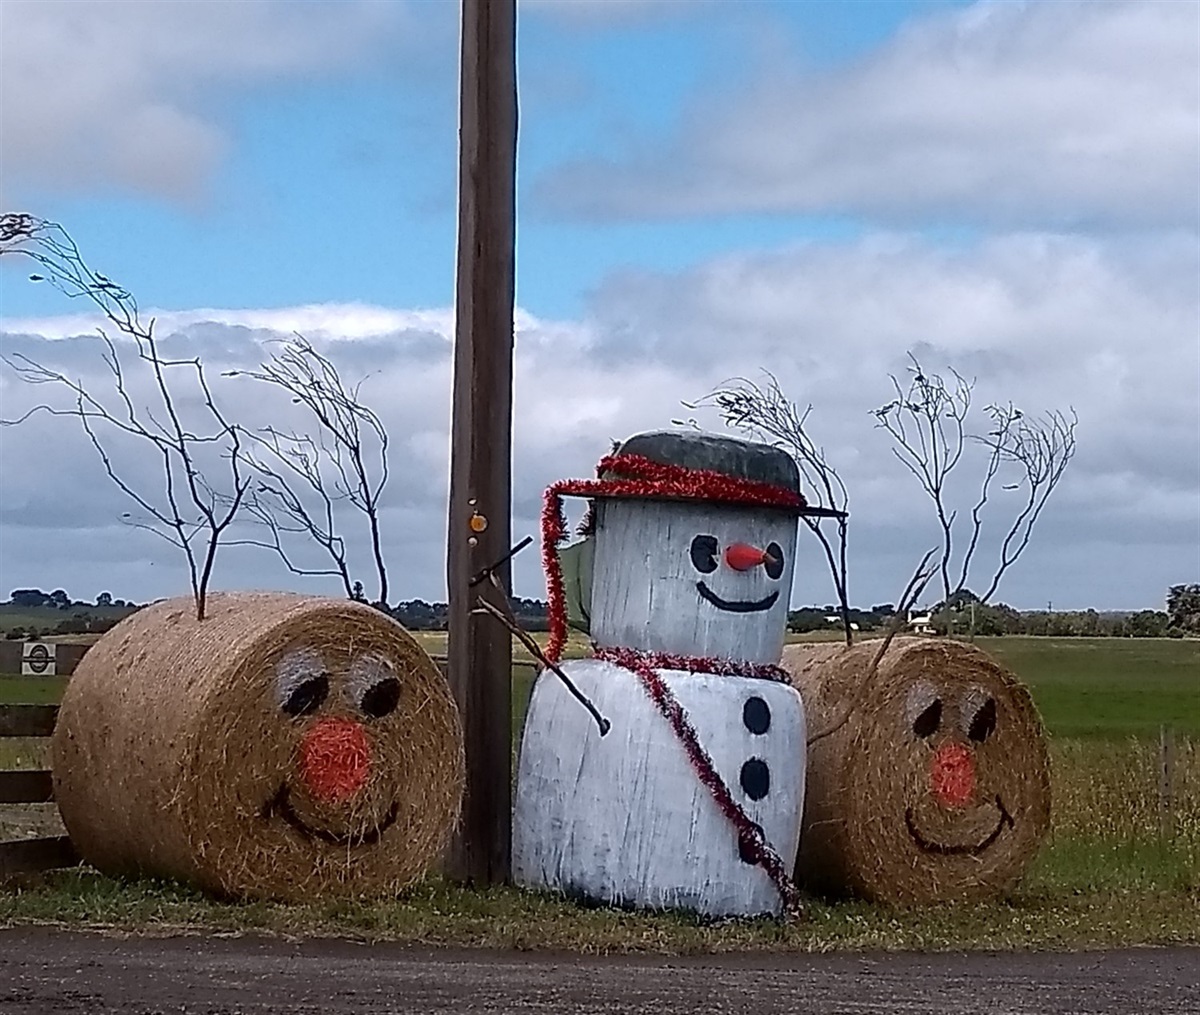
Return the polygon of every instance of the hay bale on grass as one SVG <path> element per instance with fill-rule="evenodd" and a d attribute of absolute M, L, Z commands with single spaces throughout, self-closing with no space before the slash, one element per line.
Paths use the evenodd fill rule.
<path fill-rule="evenodd" d="M 975 647 L 947 640 L 899 638 L 893 642 L 867 687 L 863 682 L 880 643 L 865 642 L 854 646 L 794 645 L 785 648 L 782 663 L 804 699 L 810 725 L 806 800 L 796 877 L 809 888 L 829 894 L 853 893 L 872 900 L 910 904 L 998 896 L 1015 884 L 1033 858 L 1050 825 L 1050 786 L 1047 747 L 1039 716 L 1025 687 L 1008 671 Z M 843 725 L 821 737 L 847 716 Z"/>
<path fill-rule="evenodd" d="M 271 592 L 210 595 L 207 619 L 197 623 L 190 599 L 169 600 L 137 612 L 106 633 L 81 661 L 66 691 L 51 747 L 55 794 L 68 832 L 84 859 L 112 875 L 141 873 L 180 879 L 222 896 L 298 900 L 324 896 L 387 896 L 420 879 L 438 858 L 456 821 L 463 791 L 463 745 L 458 713 L 443 677 L 421 647 L 402 627 L 366 605 Z"/>

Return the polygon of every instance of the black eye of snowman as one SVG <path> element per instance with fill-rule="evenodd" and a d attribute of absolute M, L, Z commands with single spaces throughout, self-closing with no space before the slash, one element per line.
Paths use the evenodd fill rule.
<path fill-rule="evenodd" d="M 290 695 L 282 707 L 287 714 L 293 717 L 298 717 L 308 715 L 319 709 L 328 696 L 329 688 L 329 681 L 327 675 L 322 674 L 306 680 L 297 687 Z"/>
<path fill-rule="evenodd" d="M 276 699 L 282 711 L 294 719 L 314 713 L 324 704 L 330 692 L 330 677 L 320 656 L 312 650 L 300 649 L 286 654 L 276 665 Z"/>
<path fill-rule="evenodd" d="M 390 662 L 378 656 L 370 655 L 356 660 L 350 670 L 347 682 L 347 693 L 353 706 L 371 718 L 382 718 L 392 713 L 398 706 L 401 696 L 401 684 Z"/>
<path fill-rule="evenodd" d="M 782 576 L 784 568 L 784 552 L 781 546 L 775 542 L 771 542 L 766 549 L 766 557 L 764 565 L 768 577 L 776 581 Z"/>
<path fill-rule="evenodd" d="M 706 574 L 714 572 L 718 565 L 718 542 L 716 538 L 710 535 L 696 535 L 692 541 L 690 549 L 690 556 L 693 566 L 700 572 Z"/>

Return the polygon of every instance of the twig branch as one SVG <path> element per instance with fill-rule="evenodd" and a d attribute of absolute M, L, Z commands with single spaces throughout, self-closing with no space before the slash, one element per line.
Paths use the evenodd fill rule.
<path fill-rule="evenodd" d="M 894 456 L 906 467 L 933 504 L 941 539 L 939 566 L 944 606 L 966 588 L 983 531 L 985 510 L 993 503 L 993 486 L 1007 466 L 1020 472 L 1018 482 L 1004 486 L 1004 490 L 1026 488 L 1026 500 L 1013 517 L 1002 542 L 998 562 L 980 603 L 986 603 L 995 592 L 1003 576 L 1026 549 L 1035 523 L 1074 453 L 1077 416 L 1054 411 L 1039 419 L 1030 419 L 1011 403 L 989 405 L 983 410 L 991 422 L 986 435 L 969 434 L 967 421 L 975 383 L 951 369 L 951 382 L 925 369 L 913 354 L 909 353 L 911 379 L 906 386 L 890 376 L 895 398 L 873 411 L 877 426 L 892 436 Z M 957 566 L 953 565 L 955 526 L 960 514 L 952 505 L 948 481 L 962 461 L 968 442 L 987 448 L 977 494 L 970 515 L 969 532 Z M 950 581 L 953 566 L 957 580 Z"/>
<path fill-rule="evenodd" d="M 362 381 L 347 386 L 332 361 L 298 333 L 256 370 L 228 371 L 226 377 L 247 377 L 277 388 L 308 410 L 317 423 L 316 437 L 266 427 L 257 431 L 241 430 L 254 448 L 247 456 L 252 468 L 269 480 L 257 505 L 257 516 L 278 511 L 290 517 L 332 557 L 350 595 L 351 583 L 344 543 L 335 535 L 334 506 L 344 501 L 365 515 L 378 590 L 378 602 L 387 603 L 389 587 L 382 542 L 380 499 L 389 476 L 387 431 L 378 415 L 361 402 Z"/>
<path fill-rule="evenodd" d="M 520 627 L 511 613 L 507 614 L 501 609 L 480 596 L 477 600 L 478 606 L 470 612 L 489 615 L 501 622 L 543 666 L 555 674 L 563 683 L 566 688 L 584 707 L 595 720 L 601 737 L 607 735 L 611 728 L 611 722 L 601 714 L 594 704 L 583 694 L 557 663 L 551 662 L 534 639 Z M 492 584 L 503 592 L 503 588 L 494 575 L 489 575 Z"/>

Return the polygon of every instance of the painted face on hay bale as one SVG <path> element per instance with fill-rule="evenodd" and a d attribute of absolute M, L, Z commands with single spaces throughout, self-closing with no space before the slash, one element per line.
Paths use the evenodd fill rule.
<path fill-rule="evenodd" d="M 941 855 L 979 855 L 994 844 L 1005 830 L 1014 828 L 1013 816 L 1005 803 L 1002 782 L 1012 782 L 1003 750 L 994 758 L 984 754 L 984 747 L 997 731 L 998 708 L 996 698 L 982 687 L 937 686 L 924 680 L 909 686 L 905 702 L 905 721 L 914 738 L 924 741 L 928 752 L 926 780 L 917 786 L 913 801 L 905 810 L 905 823 L 910 837 L 921 851 Z M 918 758 L 918 768 L 927 759 Z"/>
<path fill-rule="evenodd" d="M 798 873 L 811 869 L 819 885 L 847 888 L 878 901 L 917 903 L 998 896 L 1018 881 L 1048 830 L 1050 797 L 1047 751 L 1040 721 L 1026 689 L 982 652 L 958 643 L 899 639 L 865 691 L 861 683 L 876 647 L 869 642 L 848 651 L 825 652 L 823 661 L 796 683 L 822 713 L 816 732 L 856 694 L 862 698 L 843 729 L 809 748 L 810 815 L 806 813 Z M 785 667 L 797 658 L 790 648 L 784 655 Z"/>
<path fill-rule="evenodd" d="M 400 773 L 387 764 L 386 752 L 380 749 L 380 727 L 398 710 L 403 688 L 393 664 L 382 654 L 369 653 L 352 660 L 342 675 L 314 649 L 298 648 L 288 651 L 275 667 L 275 696 L 278 709 L 295 733 L 294 761 L 292 769 L 261 810 L 264 820 L 279 817 L 305 840 L 353 848 L 374 845 L 398 819 L 400 806 L 395 793 Z"/>
<path fill-rule="evenodd" d="M 353 603 L 280 595 L 227 594 L 211 598 L 208 618 L 199 625 L 186 610 L 151 607 L 133 616 L 139 622 L 90 650 L 67 695 L 56 741 L 56 782 L 64 784 L 60 803 L 68 829 L 88 861 L 112 873 L 136 870 L 186 879 L 214 893 L 241 897 L 298 898 L 392 894 L 424 875 L 443 849 L 458 813 L 462 790 L 462 739 L 456 710 L 441 674 L 408 632 L 376 611 Z M 122 799 L 129 819 L 113 818 L 115 800 Z M 99 734 L 95 719 L 105 715 L 110 735 Z"/>

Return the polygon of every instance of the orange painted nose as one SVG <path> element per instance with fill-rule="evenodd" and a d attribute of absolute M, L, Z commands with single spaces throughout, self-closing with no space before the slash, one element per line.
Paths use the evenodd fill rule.
<path fill-rule="evenodd" d="M 976 778 L 973 752 L 960 744 L 945 744 L 936 751 L 932 759 L 930 777 L 932 791 L 944 807 L 963 807 L 970 801 L 975 791 Z"/>
<path fill-rule="evenodd" d="M 318 721 L 307 731 L 301 744 L 300 761 L 300 774 L 307 788 L 314 798 L 325 803 L 341 803 L 354 797 L 368 780 L 371 764 L 371 746 L 363 727 L 357 722 L 347 718 L 327 717 Z"/>
<path fill-rule="evenodd" d="M 774 560 L 764 550 L 745 543 L 733 543 L 728 546 L 724 555 L 726 564 L 737 571 L 745 571 Z"/>

